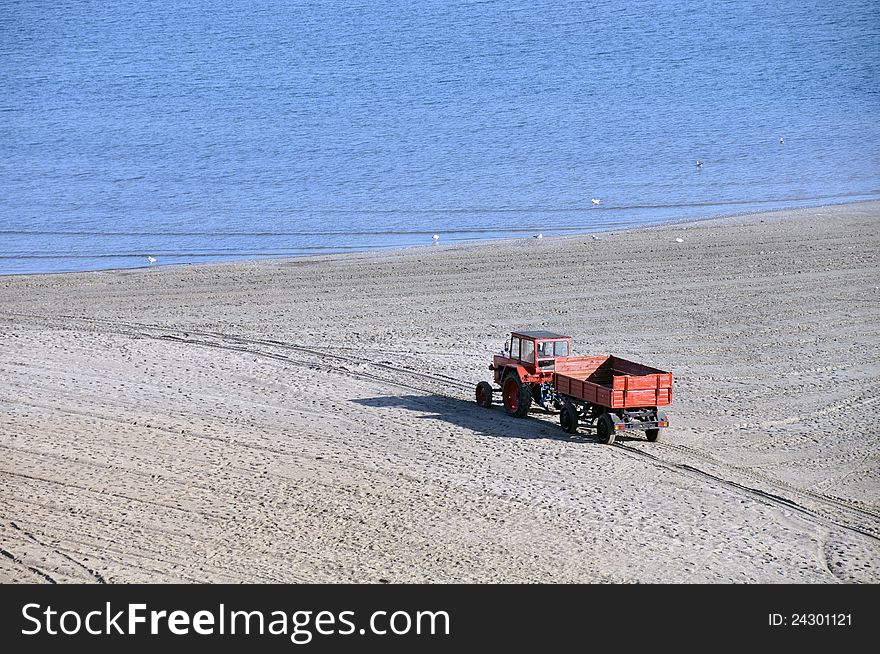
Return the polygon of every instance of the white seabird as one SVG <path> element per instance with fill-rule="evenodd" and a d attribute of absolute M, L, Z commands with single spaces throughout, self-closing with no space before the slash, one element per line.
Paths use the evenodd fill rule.
<path fill-rule="evenodd" d="M 158 260 L 152 256 L 148 256 L 147 259 L 150 264 L 152 264 L 156 262 Z"/>
<path fill-rule="evenodd" d="M 703 163 L 701 161 L 697 160 L 696 162 L 696 166 L 697 168 L 701 168 L 703 167 Z"/>
<path fill-rule="evenodd" d="M 597 198 L 592 198 L 591 201 L 593 205 L 598 205 L 601 203 L 601 199 Z"/>
<path fill-rule="evenodd" d="M 432 240 L 435 242 L 439 241 L 440 237 L 437 233 L 432 236 Z"/>
<path fill-rule="evenodd" d="M 542 239 L 544 234 L 540 233 L 536 235 L 535 234 L 533 238 Z"/>
<path fill-rule="evenodd" d="M 784 138 L 780 137 L 779 142 L 780 144 L 784 144 Z"/>

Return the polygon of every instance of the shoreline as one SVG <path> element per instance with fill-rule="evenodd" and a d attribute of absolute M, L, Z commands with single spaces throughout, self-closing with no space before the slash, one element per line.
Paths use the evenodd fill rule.
<path fill-rule="evenodd" d="M 246 257 L 204 263 L 192 262 L 124 267 L 51 272 L 9 273 L 0 273 L 0 280 L 15 277 L 106 273 L 189 267 L 221 266 L 265 262 L 279 262 L 304 259 L 309 260 L 323 260 L 329 258 L 356 256 L 365 254 L 402 252 L 420 248 L 465 247 L 486 244 L 495 244 L 520 241 L 534 236 L 522 237 L 505 236 L 500 238 L 466 239 L 445 243 L 441 241 L 437 243 L 368 248 L 357 250 L 313 254 Z M 590 234 L 602 235 L 653 229 L 671 228 L 676 226 L 707 222 L 731 220 L 757 215 L 770 215 L 787 212 L 793 212 L 845 206 L 869 205 L 873 203 L 880 203 L 880 199 L 868 199 L 836 202 L 832 203 L 765 210 L 756 210 L 700 217 L 676 219 L 599 231 L 583 231 L 573 228 L 570 232 L 545 236 L 541 239 L 553 240 L 582 237 Z"/>
<path fill-rule="evenodd" d="M 337 255 L 99 272 L 26 275 L 0 280 L 0 500 L 6 508 L 0 540 L 12 557 L 0 557 L 0 582 L 95 582 L 94 574 L 111 583 L 219 582 L 734 583 L 878 583 L 880 577 L 880 435 L 867 419 L 880 403 L 880 201 L 757 213 L 607 234 L 519 239 Z M 572 438 L 560 429 L 557 415 L 534 410 L 523 420 L 474 404 L 474 385 L 490 376 L 486 365 L 511 329 L 546 329 L 571 335 L 575 354 L 612 354 L 673 372 L 670 427 L 656 444 L 637 433 L 622 434 L 614 447 L 599 444 L 589 428 Z"/>

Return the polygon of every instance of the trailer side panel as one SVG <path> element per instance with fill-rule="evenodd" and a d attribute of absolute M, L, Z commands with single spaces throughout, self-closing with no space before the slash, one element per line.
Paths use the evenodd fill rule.
<path fill-rule="evenodd" d="M 559 393 L 573 397 L 589 403 L 615 409 L 665 406 L 671 403 L 672 374 L 670 373 L 615 357 L 590 357 L 571 362 L 570 369 L 563 372 L 558 371 L 554 376 L 554 385 Z"/>

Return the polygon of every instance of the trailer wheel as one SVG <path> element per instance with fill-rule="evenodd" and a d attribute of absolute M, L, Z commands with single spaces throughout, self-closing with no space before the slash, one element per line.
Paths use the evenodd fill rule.
<path fill-rule="evenodd" d="M 660 428 L 655 428 L 653 429 L 649 429 L 645 430 L 646 437 L 649 442 L 655 442 L 659 439 L 660 433 Z"/>
<path fill-rule="evenodd" d="M 504 405 L 508 414 L 517 417 L 523 417 L 527 414 L 532 402 L 532 397 L 530 387 L 523 384 L 518 377 L 514 375 L 510 375 L 505 379 L 502 391 Z"/>
<path fill-rule="evenodd" d="M 482 381 L 476 385 L 476 401 L 479 406 L 486 408 L 491 407 L 493 399 L 493 388 L 488 382 Z"/>
<path fill-rule="evenodd" d="M 578 414 L 577 410 L 573 404 L 569 402 L 565 402 L 562 407 L 560 413 L 560 425 L 565 432 L 572 434 L 576 434 L 578 429 Z"/>
<path fill-rule="evenodd" d="M 604 413 L 599 416 L 596 423 L 597 435 L 600 441 L 604 444 L 613 444 L 615 440 L 615 431 L 613 422 L 611 418 L 607 413 Z"/>

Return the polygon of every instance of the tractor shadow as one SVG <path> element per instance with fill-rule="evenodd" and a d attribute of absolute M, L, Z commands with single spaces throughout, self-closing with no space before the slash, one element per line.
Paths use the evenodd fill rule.
<path fill-rule="evenodd" d="M 595 434 L 595 429 L 581 425 L 577 434 L 569 435 L 561 429 L 557 412 L 547 413 L 541 408 L 533 408 L 526 418 L 516 418 L 508 415 L 500 404 L 495 404 L 489 409 L 478 406 L 475 402 L 438 395 L 396 395 L 349 400 L 359 405 L 375 408 L 392 408 L 403 409 L 415 413 L 414 419 L 442 421 L 476 432 L 484 436 L 502 438 L 542 439 L 601 444 Z M 619 442 L 645 440 L 629 433 L 618 433 L 615 439 Z"/>

